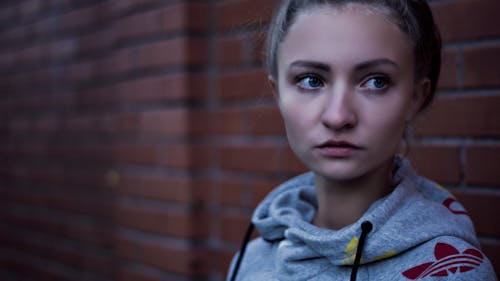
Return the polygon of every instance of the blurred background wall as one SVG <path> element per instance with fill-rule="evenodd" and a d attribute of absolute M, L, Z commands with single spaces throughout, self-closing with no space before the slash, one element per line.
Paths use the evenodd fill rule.
<path fill-rule="evenodd" d="M 276 109 L 261 65 L 263 34 L 276 1 L 266 0 L 18 0 L 2 0 L 0 8 L 0 280 L 133 280 L 146 281 L 223 280 L 230 258 L 237 249 L 255 205 L 275 185 L 304 170 L 288 149 L 279 115 Z M 469 210 L 485 251 L 500 273 L 500 16 L 500 0 L 444 0 L 431 2 L 445 41 L 443 73 L 438 98 L 433 107 L 417 124 L 411 155 L 418 170 L 452 190 Z"/>

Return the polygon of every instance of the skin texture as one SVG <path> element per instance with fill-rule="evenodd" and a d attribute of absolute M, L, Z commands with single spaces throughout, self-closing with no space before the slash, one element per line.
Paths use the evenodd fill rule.
<path fill-rule="evenodd" d="M 314 172 L 315 176 L 319 207 L 314 223 L 320 226 L 337 229 L 356 221 L 372 203 L 390 191 L 391 184 L 389 179 L 393 157 L 397 152 L 406 123 L 412 120 L 429 88 L 429 79 L 415 81 L 413 49 L 405 34 L 387 18 L 388 14 L 365 5 L 350 4 L 341 8 L 326 6 L 309 9 L 299 15 L 279 48 L 277 81 L 270 79 L 276 90 L 277 102 L 283 117 L 290 146 L 301 161 Z M 354 146 L 350 147 L 344 143 L 319 147 L 327 141 L 346 142 Z"/>

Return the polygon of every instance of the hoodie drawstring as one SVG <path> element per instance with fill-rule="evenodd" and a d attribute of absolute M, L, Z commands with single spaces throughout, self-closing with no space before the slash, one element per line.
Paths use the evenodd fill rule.
<path fill-rule="evenodd" d="M 361 233 L 356 251 L 355 259 L 354 261 L 353 268 L 352 268 L 350 281 L 356 281 L 357 276 L 357 272 L 359 268 L 363 249 L 366 238 L 369 232 L 372 230 L 373 226 L 371 222 L 367 221 L 366 221 L 361 224 Z"/>
<path fill-rule="evenodd" d="M 239 270 L 240 266 L 242 260 L 248 243 L 251 237 L 254 228 L 254 224 L 250 223 L 243 240 L 239 254 L 234 268 L 231 275 L 230 281 L 235 281 Z"/>

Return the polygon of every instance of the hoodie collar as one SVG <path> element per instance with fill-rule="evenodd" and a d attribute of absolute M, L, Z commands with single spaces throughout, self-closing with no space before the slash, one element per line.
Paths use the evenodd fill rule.
<path fill-rule="evenodd" d="M 339 230 L 332 230 L 316 227 L 312 223 L 317 207 L 313 174 L 310 172 L 297 177 L 283 184 L 269 194 L 254 212 L 252 220 L 264 240 L 279 242 L 277 263 L 278 269 L 283 276 L 296 276 L 292 280 L 307 279 L 307 276 L 300 276 L 305 272 L 311 273 L 311 268 L 320 269 L 333 265 L 341 266 L 353 264 L 356 250 L 361 232 L 361 222 L 370 221 L 373 225 L 373 230 L 368 235 L 361 260 L 361 265 L 378 260 L 389 258 L 417 245 L 438 236 L 450 235 L 460 237 L 474 245 L 478 244 L 475 238 L 473 227 L 469 219 L 453 215 L 442 203 L 450 194 L 435 184 L 417 176 L 406 159 L 397 158 L 396 165 L 395 182 L 400 182 L 389 195 L 376 201 L 358 221 Z M 450 221 L 448 227 L 442 227 L 444 221 Z"/>

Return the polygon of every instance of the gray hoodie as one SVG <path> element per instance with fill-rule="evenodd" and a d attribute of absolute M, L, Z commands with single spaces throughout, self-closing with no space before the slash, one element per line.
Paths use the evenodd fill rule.
<path fill-rule="evenodd" d="M 241 264 L 237 265 L 238 255 L 233 259 L 227 280 L 254 281 L 284 280 L 289 281 L 318 280 L 384 280 L 420 280 L 437 281 L 441 280 L 490 281 L 497 280 L 491 263 L 479 249 L 479 244 L 471 221 L 465 210 L 450 193 L 435 183 L 415 174 L 407 160 L 398 157 L 395 178 L 398 185 L 390 194 L 374 203 L 358 221 L 337 231 L 317 227 L 311 223 L 317 209 L 313 173 L 307 173 L 292 179 L 273 190 L 256 209 L 252 218 L 252 223 L 262 235 L 242 248 Z"/>

